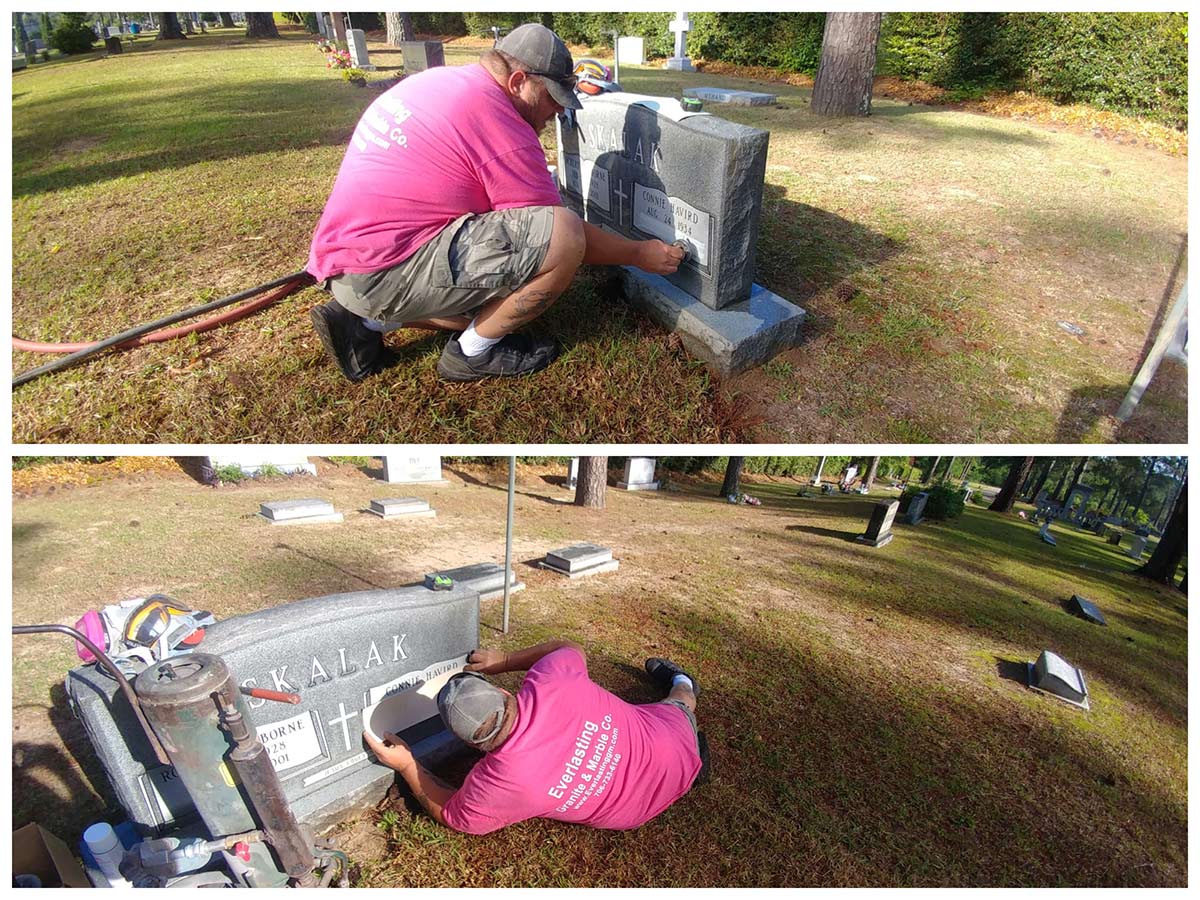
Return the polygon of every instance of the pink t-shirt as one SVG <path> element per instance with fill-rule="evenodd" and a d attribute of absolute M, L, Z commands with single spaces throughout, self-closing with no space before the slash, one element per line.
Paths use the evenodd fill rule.
<path fill-rule="evenodd" d="M 529 206 L 559 205 L 561 201 L 536 132 L 516 111 L 503 89 L 480 64 L 459 67 L 435 67 L 408 77 L 373 101 L 358 122 L 312 242 L 307 269 L 318 281 L 344 272 L 369 273 L 398 265 L 460 215 Z"/>
<path fill-rule="evenodd" d="M 659 814 L 689 789 L 701 767 L 694 733 L 683 710 L 662 704 L 631 705 L 590 681 L 583 655 L 573 648 L 562 648 L 543 657 L 528 672 L 517 696 L 519 712 L 516 726 L 504 744 L 478 762 L 443 811 L 447 826 L 479 835 L 534 816 L 611 829 L 633 829 Z"/>

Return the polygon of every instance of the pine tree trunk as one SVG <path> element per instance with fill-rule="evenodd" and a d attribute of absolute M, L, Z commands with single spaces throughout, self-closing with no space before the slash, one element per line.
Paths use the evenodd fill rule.
<path fill-rule="evenodd" d="M 1034 457 L 1020 457 L 1014 459 L 1012 466 L 1004 484 L 992 504 L 988 507 L 989 511 L 1004 512 L 1011 512 L 1015 501 L 1018 488 L 1032 466 L 1034 461 Z"/>
<path fill-rule="evenodd" d="M 876 456 L 871 458 L 871 462 L 869 466 L 867 475 L 863 483 L 868 493 L 872 488 L 877 472 L 881 457 Z"/>
<path fill-rule="evenodd" d="M 280 38 L 278 30 L 272 13 L 248 12 L 246 16 L 247 23 L 246 38 Z"/>
<path fill-rule="evenodd" d="M 411 13 L 387 12 L 386 17 L 387 34 L 386 41 L 390 46 L 399 46 L 402 42 L 415 40 L 415 35 L 413 27 Z"/>
<path fill-rule="evenodd" d="M 601 509 L 605 508 L 605 495 L 607 482 L 608 456 L 581 456 L 579 460 L 576 494 L 574 504 L 583 507 Z"/>
<path fill-rule="evenodd" d="M 185 37 L 180 26 L 176 13 L 159 13 L 159 30 L 156 40 L 183 40 Z"/>
<path fill-rule="evenodd" d="M 1142 508 L 1150 482 L 1154 474 L 1154 470 L 1157 459 L 1156 457 L 1151 457 L 1147 473 L 1130 517 L 1131 519 L 1135 518 L 1137 514 Z"/>
<path fill-rule="evenodd" d="M 235 24 L 230 13 L 226 12 L 217 13 L 219 15 L 221 26 L 227 28 L 232 28 Z"/>
<path fill-rule="evenodd" d="M 1025 497 L 1032 502 L 1043 489 L 1057 462 L 1056 458 L 1049 458 L 1030 490 Z"/>
<path fill-rule="evenodd" d="M 831 12 L 827 13 L 822 44 L 820 62 L 813 89 L 811 108 L 815 114 L 833 116 L 870 116 L 875 64 L 882 13 Z"/>
<path fill-rule="evenodd" d="M 28 35 L 24 25 L 24 18 L 23 13 L 13 12 L 12 17 L 13 22 L 16 29 L 17 43 L 18 46 L 23 52 L 29 40 Z M 42 39 L 46 46 L 50 46 L 49 39 L 49 35 L 43 34 Z"/>
<path fill-rule="evenodd" d="M 728 462 L 725 473 L 723 484 L 719 495 L 725 497 L 739 492 L 739 484 L 745 458 L 741 456 L 730 456 Z"/>
<path fill-rule="evenodd" d="M 1064 495 L 1062 502 L 1065 504 L 1071 493 L 1079 483 L 1089 461 L 1087 458 L 1082 458 L 1076 468 L 1071 481 Z"/>
<path fill-rule="evenodd" d="M 1177 570 L 1187 547 L 1187 498 L 1185 477 L 1177 502 L 1165 531 L 1150 559 L 1143 565 L 1135 570 L 1135 574 L 1166 585 L 1172 585 Z"/>
<path fill-rule="evenodd" d="M 334 31 L 335 40 L 340 46 L 344 48 L 348 46 L 348 41 L 344 14 L 340 12 L 330 12 L 331 23 Z"/>
<path fill-rule="evenodd" d="M 1062 496 L 1062 492 L 1069 478 L 1071 470 L 1070 465 L 1070 458 L 1067 458 L 1066 465 L 1058 482 L 1053 492 L 1048 495 L 1050 500 L 1055 500 L 1060 502 L 1066 498 Z"/>

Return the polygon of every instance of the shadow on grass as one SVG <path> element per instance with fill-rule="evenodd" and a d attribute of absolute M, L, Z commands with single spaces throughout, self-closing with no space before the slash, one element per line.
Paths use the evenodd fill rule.
<path fill-rule="evenodd" d="M 793 531 L 811 534 L 822 537 L 851 542 L 856 542 L 856 538 L 863 533 L 832 529 L 803 525 L 790 525 L 785 527 L 785 531 Z"/>
<path fill-rule="evenodd" d="M 444 466 L 447 470 L 462 479 L 465 483 L 484 488 L 503 494 L 507 494 L 507 485 L 491 484 L 461 469 L 457 469 L 450 466 Z M 571 505 L 571 501 L 560 498 L 549 497 L 535 492 L 514 488 L 514 494 L 554 506 Z"/>
<path fill-rule="evenodd" d="M 314 563 L 327 574 L 330 569 L 364 584 L 372 588 L 381 589 L 389 589 L 395 586 L 380 584 L 353 571 L 329 559 L 314 555 L 304 550 L 286 543 L 280 542 L 273 545 L 274 549 L 287 551 Z"/>
<path fill-rule="evenodd" d="M 997 674 L 1002 679 L 1015 682 L 1023 686 L 1027 686 L 1028 680 L 1028 666 L 1026 662 L 999 657 L 995 657 Z"/>

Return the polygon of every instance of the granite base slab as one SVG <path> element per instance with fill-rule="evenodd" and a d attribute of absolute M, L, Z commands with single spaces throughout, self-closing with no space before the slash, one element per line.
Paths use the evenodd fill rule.
<path fill-rule="evenodd" d="M 571 579 L 579 578 L 616 571 L 619 567 L 619 561 L 615 559 L 582 569 L 570 570 L 553 565 L 545 560 L 538 561 L 538 567 L 562 575 Z"/>
<path fill-rule="evenodd" d="M 749 299 L 718 310 L 711 309 L 664 278 L 629 267 L 617 267 L 623 294 L 633 303 L 666 328 L 679 334 L 686 349 L 721 377 L 729 376 L 763 365 L 778 354 L 800 344 L 802 327 L 806 311 L 758 284 L 753 284 Z"/>

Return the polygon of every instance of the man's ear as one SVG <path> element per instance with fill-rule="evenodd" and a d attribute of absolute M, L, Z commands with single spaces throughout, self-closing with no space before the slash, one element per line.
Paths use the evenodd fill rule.
<path fill-rule="evenodd" d="M 507 85 L 510 92 L 514 96 L 520 93 L 521 87 L 528 79 L 527 73 L 519 70 L 515 70 L 510 73 L 507 81 Z"/>

